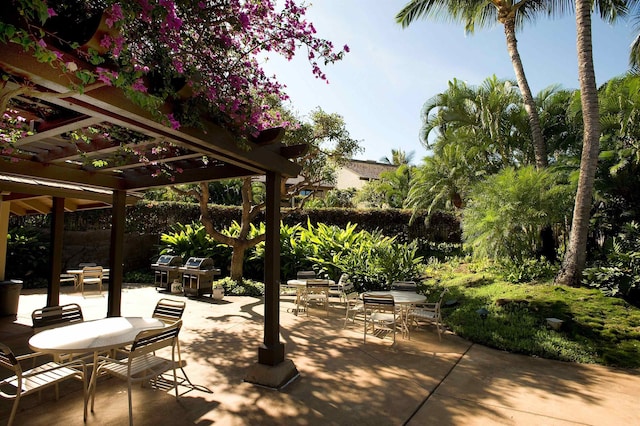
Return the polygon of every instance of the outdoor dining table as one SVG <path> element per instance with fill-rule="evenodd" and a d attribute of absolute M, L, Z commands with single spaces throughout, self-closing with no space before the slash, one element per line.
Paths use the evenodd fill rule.
<path fill-rule="evenodd" d="M 294 313 L 297 317 L 300 307 L 300 303 L 305 289 L 306 289 L 308 279 L 293 279 L 287 281 L 287 285 L 291 287 L 296 287 L 296 302 L 295 300 L 296 308 L 294 309 Z M 335 285 L 335 280 L 327 280 L 330 286 Z M 314 278 L 311 280 L 316 280 L 319 278 Z"/>
<path fill-rule="evenodd" d="M 424 303 L 428 298 L 424 295 L 409 291 L 402 291 L 392 290 L 390 291 L 376 291 L 366 292 L 367 295 L 376 296 L 392 295 L 396 305 L 400 305 L 401 323 L 402 321 L 403 333 L 405 330 L 408 334 L 409 326 L 407 321 L 409 309 L 414 305 L 420 303 Z"/>
<path fill-rule="evenodd" d="M 98 364 L 97 360 L 100 353 L 113 350 L 133 343 L 138 333 L 145 330 L 163 328 L 165 323 L 155 318 L 129 317 L 110 317 L 102 319 L 81 322 L 55 328 L 47 329 L 37 333 L 29 339 L 29 347 L 35 351 L 52 354 L 80 354 L 93 353 L 93 366 L 88 386 L 89 396 L 96 385 Z"/>
<path fill-rule="evenodd" d="M 76 284 L 82 281 L 83 273 L 83 269 L 68 269 L 70 270 L 66 270 L 66 273 L 74 276 L 74 283 Z M 102 270 L 103 274 L 108 276 L 110 269 L 108 268 L 103 268 Z"/>

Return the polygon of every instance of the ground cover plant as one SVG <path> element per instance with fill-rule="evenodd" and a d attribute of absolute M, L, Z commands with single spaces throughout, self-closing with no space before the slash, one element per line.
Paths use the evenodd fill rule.
<path fill-rule="evenodd" d="M 423 283 L 431 298 L 435 298 L 443 286 L 450 290 L 443 311 L 443 319 L 446 326 L 458 335 L 477 343 L 511 352 L 557 360 L 631 368 L 640 368 L 640 309 L 619 298 L 608 297 L 600 291 L 592 288 L 579 288 L 554 284 L 552 279 L 515 284 L 508 281 L 488 265 L 450 262 L 433 265 L 429 268 L 429 276 Z M 548 326 L 546 320 L 549 316 L 565 321 L 557 332 Z M 486 319 L 482 319 L 477 311 L 484 307 L 488 312 Z"/>

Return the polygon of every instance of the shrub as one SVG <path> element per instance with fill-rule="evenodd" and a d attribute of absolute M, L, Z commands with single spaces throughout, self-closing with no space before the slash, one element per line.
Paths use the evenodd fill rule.
<path fill-rule="evenodd" d="M 7 256 L 6 261 L 8 266 L 6 276 L 7 279 L 18 279 L 23 281 L 25 288 L 33 288 L 46 286 L 47 282 L 49 263 L 49 243 L 45 240 L 40 232 L 31 228 L 20 227 L 9 230 L 7 241 Z"/>
<path fill-rule="evenodd" d="M 488 178 L 474 187 L 470 203 L 465 210 L 463 218 L 463 233 L 466 243 L 473 249 L 474 255 L 496 259 L 507 258 L 517 262 L 532 258 L 542 249 L 540 236 L 543 229 L 558 223 L 562 223 L 571 210 L 574 190 L 571 185 L 560 183 L 561 177 L 547 169 L 539 171 L 530 166 L 516 170 L 510 168 Z"/>
<path fill-rule="evenodd" d="M 498 269 L 499 274 L 507 281 L 514 283 L 520 283 L 545 280 L 554 277 L 557 272 L 558 267 L 543 259 L 531 258 L 533 259 L 525 259 L 520 262 L 515 262 L 508 259 L 504 260 L 499 264 Z"/>
<path fill-rule="evenodd" d="M 260 297 L 264 295 L 264 284 L 260 282 L 247 279 L 243 279 L 242 282 L 237 282 L 229 277 L 227 277 L 213 282 L 213 287 L 219 286 L 223 287 L 226 295 L 239 295 L 256 297 Z"/>
<path fill-rule="evenodd" d="M 634 221 L 623 226 L 621 232 L 614 238 L 604 264 L 598 264 L 583 271 L 583 284 L 591 287 L 598 288 L 606 295 L 620 297 L 637 297 L 637 293 L 640 292 L 640 225 Z"/>

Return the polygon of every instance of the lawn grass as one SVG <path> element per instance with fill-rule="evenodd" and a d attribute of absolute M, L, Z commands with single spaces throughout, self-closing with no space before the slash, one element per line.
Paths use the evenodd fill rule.
<path fill-rule="evenodd" d="M 444 267 L 431 271 L 431 277 L 423 283 L 431 299 L 435 298 L 442 287 L 450 288 L 442 311 L 444 324 L 455 333 L 471 341 L 506 351 L 559 360 L 629 368 L 640 368 L 640 310 L 621 299 L 606 297 L 598 290 L 555 285 L 552 281 L 515 284 L 503 280 L 497 275 L 486 269 L 474 268 L 466 263 L 455 267 Z M 549 316 L 565 321 L 559 330 L 553 330 L 546 323 Z M 490 312 L 484 321 L 476 310 L 484 307 Z"/>

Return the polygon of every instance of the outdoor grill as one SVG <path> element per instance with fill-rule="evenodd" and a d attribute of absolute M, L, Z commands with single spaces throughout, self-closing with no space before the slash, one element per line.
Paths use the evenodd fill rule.
<path fill-rule="evenodd" d="M 162 290 L 171 291 L 171 283 L 175 280 L 180 280 L 182 273 L 178 268 L 182 265 L 183 259 L 179 256 L 165 255 L 161 255 L 156 262 L 151 265 L 151 268 L 156 272 L 154 273 L 155 279 L 155 285 L 158 290 Z"/>
<path fill-rule="evenodd" d="M 220 274 L 220 270 L 214 267 L 213 259 L 209 258 L 190 257 L 184 265 L 178 269 L 182 274 L 182 280 L 184 292 L 186 296 L 201 296 L 205 294 L 209 294 L 213 296 L 212 285 L 214 276 Z"/>

